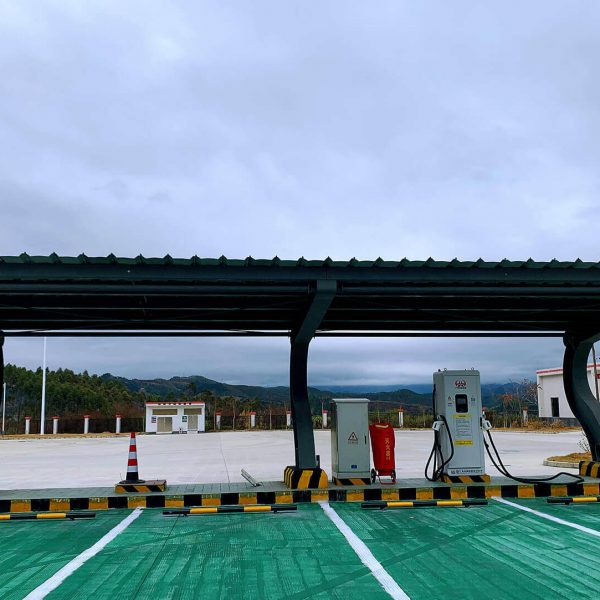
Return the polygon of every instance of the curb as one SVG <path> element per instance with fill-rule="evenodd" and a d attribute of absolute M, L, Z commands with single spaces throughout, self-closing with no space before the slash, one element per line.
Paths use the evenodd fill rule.
<path fill-rule="evenodd" d="M 178 494 L 174 495 L 159 493 L 96 497 L 0 499 L 0 513 L 17 512 L 46 511 L 91 510 L 147 508 L 183 508 L 230 505 L 292 504 L 328 501 L 334 502 L 444 500 L 484 499 L 499 496 L 505 498 L 538 498 L 552 496 L 567 496 L 600 495 L 600 482 L 575 483 L 493 484 L 452 485 L 429 487 L 370 488 L 344 489 L 340 488 L 297 490 L 285 490 L 262 492 Z"/>
<path fill-rule="evenodd" d="M 561 468 L 568 468 L 579 469 L 579 462 L 566 462 L 560 461 L 544 460 L 542 465 L 547 466 Z"/>

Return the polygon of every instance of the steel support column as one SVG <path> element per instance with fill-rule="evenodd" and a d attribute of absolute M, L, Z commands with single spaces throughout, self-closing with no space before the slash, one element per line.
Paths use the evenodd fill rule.
<path fill-rule="evenodd" d="M 591 349 L 594 342 L 600 339 L 600 333 L 586 334 L 567 332 L 564 337 L 565 350 L 563 364 L 563 378 L 567 401 L 573 413 L 580 423 L 589 442 L 593 460 L 600 460 L 600 404 L 592 392 L 588 381 L 587 366 Z"/>
<path fill-rule="evenodd" d="M 295 467 L 302 469 L 316 468 L 315 448 L 311 412 L 308 395 L 307 374 L 307 368 L 309 344 L 327 311 L 337 291 L 337 281 L 321 280 L 317 282 L 315 294 L 303 321 L 296 330 L 292 332 L 291 339 L 290 364 L 290 391 L 295 447 Z"/>
<path fill-rule="evenodd" d="M 4 364 L 3 347 L 5 339 L 4 336 L 4 332 L 0 332 L 0 390 L 2 389 L 4 382 Z"/>
<path fill-rule="evenodd" d="M 5 339 L 4 336 L 4 332 L 0 330 L 0 396 L 3 392 L 4 380 L 4 362 L 3 347 Z M 0 434 L 4 435 L 3 427 L 2 429 L 3 422 L 0 426 Z M 3 401 L 6 402 L 6 396 Z M 5 405 L 3 408 L 5 409 Z M 1 414 L 0 417 L 1 420 Z"/>

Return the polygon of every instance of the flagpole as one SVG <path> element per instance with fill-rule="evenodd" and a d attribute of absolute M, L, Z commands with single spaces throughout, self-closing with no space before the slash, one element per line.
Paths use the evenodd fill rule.
<path fill-rule="evenodd" d="M 2 428 L 0 433 L 4 436 L 5 428 L 5 416 L 6 394 L 6 382 L 4 382 L 3 385 L 2 406 Z"/>
<path fill-rule="evenodd" d="M 43 352 L 43 368 L 42 387 L 41 410 L 40 435 L 44 435 L 45 431 L 45 405 L 46 383 L 46 342 L 48 338 L 44 337 Z"/>

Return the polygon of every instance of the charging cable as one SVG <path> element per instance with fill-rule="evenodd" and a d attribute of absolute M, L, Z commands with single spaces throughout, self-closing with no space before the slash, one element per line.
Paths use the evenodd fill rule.
<path fill-rule="evenodd" d="M 518 482 L 530 484 L 549 482 L 554 480 L 561 476 L 565 476 L 574 479 L 574 483 L 581 483 L 585 480 L 581 476 L 566 472 L 560 472 L 552 476 L 544 478 L 528 478 L 518 477 L 511 475 L 503 463 L 492 437 L 491 432 L 491 425 L 488 421 L 482 420 L 482 426 L 489 439 L 489 445 L 486 441 L 485 436 L 482 437 L 487 453 L 495 468 L 503 475 Z M 490 449 L 490 447 L 493 449 L 496 459 Z"/>

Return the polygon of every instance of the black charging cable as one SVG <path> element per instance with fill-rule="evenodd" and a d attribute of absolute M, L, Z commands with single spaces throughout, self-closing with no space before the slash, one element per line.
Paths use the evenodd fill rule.
<path fill-rule="evenodd" d="M 562 471 L 552 476 L 544 478 L 524 478 L 511 475 L 503 463 L 492 437 L 490 430 L 488 428 L 487 433 L 490 443 L 489 445 L 486 441 L 484 436 L 482 437 L 487 453 L 495 468 L 503 475 L 515 481 L 523 483 L 530 484 L 549 482 L 554 480 L 561 476 L 565 476 L 574 479 L 574 483 L 581 483 L 585 480 L 581 476 Z M 490 445 L 493 450 L 497 460 L 496 461 L 490 449 Z"/>
<path fill-rule="evenodd" d="M 425 476 L 427 480 L 433 482 L 438 481 L 443 477 L 444 469 L 450 462 L 454 455 L 454 445 L 450 429 L 447 421 L 444 415 L 438 415 L 438 418 L 444 425 L 448 434 L 451 450 L 450 455 L 445 461 L 444 459 L 438 430 L 434 430 L 434 441 L 433 446 L 425 467 Z M 434 384 L 432 395 L 432 406 L 434 417 L 436 412 L 435 397 L 436 388 Z M 433 458 L 433 469 L 431 477 L 429 475 L 429 468 Z M 439 457 L 439 466 L 438 464 Z"/>

